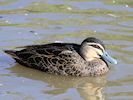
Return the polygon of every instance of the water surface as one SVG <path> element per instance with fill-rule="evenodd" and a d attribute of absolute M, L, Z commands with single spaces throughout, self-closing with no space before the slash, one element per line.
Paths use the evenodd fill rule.
<path fill-rule="evenodd" d="M 26 0 L 1 0 L 0 3 L 0 99 L 3 100 L 133 100 L 133 35 L 133 4 L 132 0 Z M 15 61 L 9 56 L 3 53 L 2 49 L 12 49 L 17 46 L 21 46 L 35 44 L 41 44 L 48 43 L 56 41 L 61 41 L 68 42 L 81 43 L 83 39 L 90 36 L 93 36 L 103 40 L 107 48 L 107 50 L 112 56 L 118 60 L 118 65 L 110 65 L 111 69 L 109 73 L 105 76 L 92 78 L 86 77 L 70 77 L 50 75 L 43 72 L 25 67 L 15 63 Z"/>

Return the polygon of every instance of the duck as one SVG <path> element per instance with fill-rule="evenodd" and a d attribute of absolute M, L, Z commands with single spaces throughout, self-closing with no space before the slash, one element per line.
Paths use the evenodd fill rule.
<path fill-rule="evenodd" d="M 60 42 L 56 43 L 51 43 L 39 45 L 31 45 L 27 46 L 17 47 L 15 48 L 22 48 L 19 50 L 4 50 L 5 53 L 10 55 L 15 61 L 21 65 L 39 70 L 51 74 L 59 75 L 63 75 L 68 76 L 68 75 L 75 76 L 100 76 L 106 74 L 109 70 L 109 63 L 113 64 L 117 64 L 117 60 L 116 60 L 109 55 L 106 51 L 105 47 L 102 41 L 94 37 L 89 37 L 85 39 L 84 39 L 82 43 L 81 44 L 71 43 L 64 43 Z"/>

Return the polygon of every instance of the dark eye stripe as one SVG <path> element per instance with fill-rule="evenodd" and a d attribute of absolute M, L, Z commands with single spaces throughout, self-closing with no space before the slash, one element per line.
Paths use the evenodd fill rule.
<path fill-rule="evenodd" d="M 98 45 L 90 45 L 92 46 L 103 51 Z"/>

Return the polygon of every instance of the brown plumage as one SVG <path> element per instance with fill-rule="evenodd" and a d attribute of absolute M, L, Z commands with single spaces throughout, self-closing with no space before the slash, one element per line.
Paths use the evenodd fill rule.
<path fill-rule="evenodd" d="M 108 66 L 104 59 L 99 54 L 100 53 L 104 52 L 104 48 L 105 50 L 103 43 L 99 40 L 95 38 L 89 37 L 82 42 L 81 45 L 76 44 L 72 43 L 55 43 L 40 45 L 35 45 L 22 47 L 23 49 L 18 51 L 10 50 L 5 50 L 5 54 L 6 53 L 12 56 L 19 64 L 29 67 L 41 70 L 42 71 L 49 73 L 52 73 L 60 75 L 65 75 L 84 76 L 98 76 L 104 74 L 108 71 Z"/>

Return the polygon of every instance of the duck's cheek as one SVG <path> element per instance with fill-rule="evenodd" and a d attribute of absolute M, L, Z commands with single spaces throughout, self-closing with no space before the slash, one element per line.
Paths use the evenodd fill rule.
<path fill-rule="evenodd" d="M 102 50 L 98 49 L 95 49 L 95 50 L 97 53 L 97 55 L 101 55 L 99 56 L 103 55 L 103 54 Z"/>

